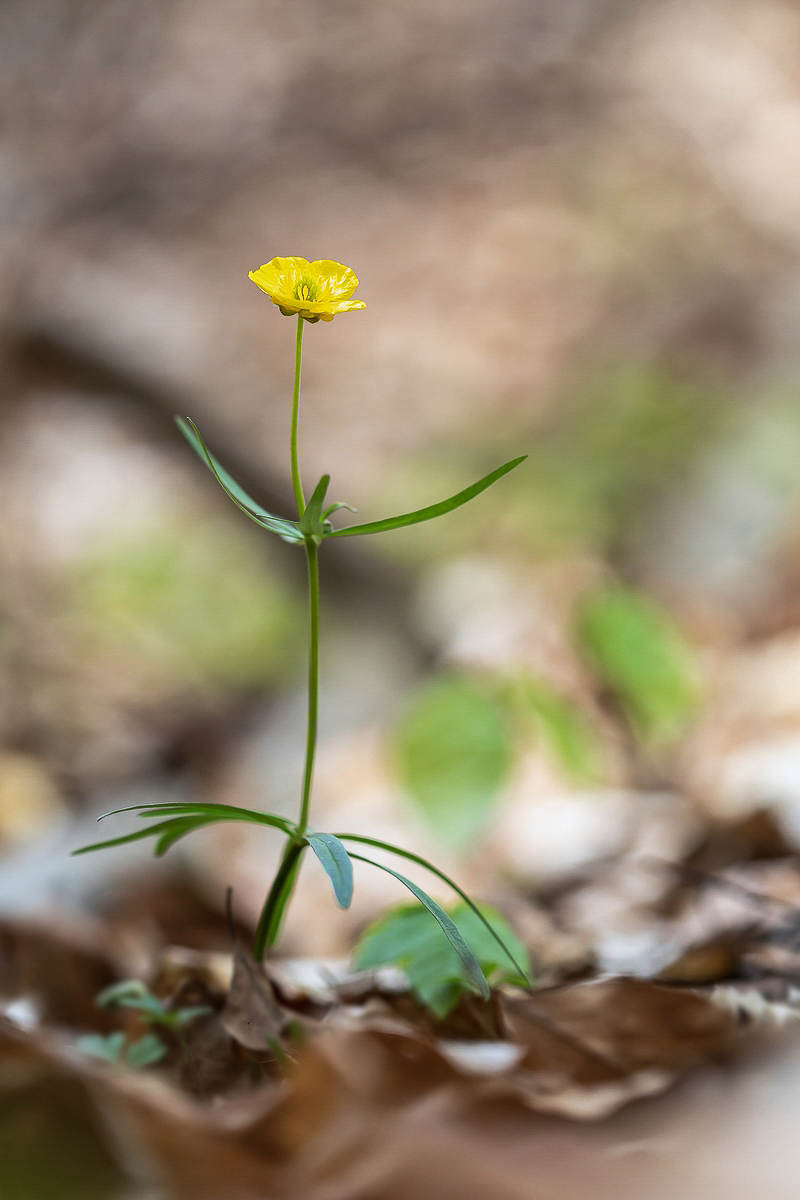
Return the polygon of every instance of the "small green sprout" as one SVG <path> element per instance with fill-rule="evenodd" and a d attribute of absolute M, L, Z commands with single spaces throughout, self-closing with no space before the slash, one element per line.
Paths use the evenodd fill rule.
<path fill-rule="evenodd" d="M 147 1025 L 173 1031 L 177 1037 L 184 1054 L 188 1057 L 183 1031 L 190 1022 L 213 1011 L 207 1004 L 169 1008 L 139 980 L 124 980 L 105 989 L 94 1000 L 99 1008 L 121 1007 L 135 1010 Z M 84 1035 L 77 1039 L 77 1046 L 84 1053 L 115 1065 L 125 1065 L 138 1069 L 154 1065 L 167 1055 L 167 1047 L 159 1036 L 151 1030 L 135 1041 L 129 1041 L 123 1032 L 118 1031 L 105 1035 L 94 1034 Z"/>

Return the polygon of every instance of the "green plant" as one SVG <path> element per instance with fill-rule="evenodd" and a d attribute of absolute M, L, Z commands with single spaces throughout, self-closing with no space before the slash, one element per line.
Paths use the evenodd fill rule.
<path fill-rule="evenodd" d="M 576 635 L 579 648 L 597 678 L 614 698 L 640 743 L 649 750 L 665 749 L 680 736 L 696 708 L 698 697 L 694 666 L 688 646 L 665 612 L 649 597 L 617 583 L 609 583 L 592 589 L 584 598 L 577 615 Z"/>
<path fill-rule="evenodd" d="M 443 516 L 471 500 L 524 461 L 525 456 L 516 457 L 444 501 L 397 516 L 336 529 L 329 520 L 336 511 L 351 506 L 339 502 L 325 505 L 330 476 L 323 475 L 306 503 L 299 462 L 299 410 L 304 324 L 332 320 L 336 314 L 364 307 L 364 303 L 351 299 L 359 283 L 351 269 L 329 260 L 308 261 L 300 258 L 275 258 L 250 276 L 286 316 L 296 314 L 295 368 L 290 441 L 291 474 L 298 516 L 296 521 L 274 516 L 250 497 L 210 453 L 192 420 L 178 418 L 178 427 L 232 501 L 257 525 L 304 549 L 307 562 L 309 606 L 308 645 L 308 709 L 306 750 L 298 821 L 294 822 L 278 815 L 225 805 L 189 801 L 137 805 L 114 812 L 135 811 L 148 823 L 147 828 L 76 850 L 83 853 L 154 836 L 157 856 L 186 835 L 213 822 L 232 820 L 270 826 L 281 831 L 286 839 L 281 860 L 263 906 L 254 941 L 254 955 L 259 961 L 277 938 L 305 851 L 310 848 L 329 876 L 337 903 L 345 909 L 351 902 L 353 886 L 352 860 L 363 861 L 389 873 L 405 885 L 435 919 L 461 962 L 472 985 L 487 1000 L 490 991 L 479 962 L 450 915 L 413 882 L 390 866 L 347 848 L 345 843 L 384 851 L 420 865 L 449 885 L 508 957 L 513 959 L 500 937 L 471 899 L 448 877 L 428 861 L 401 848 L 358 834 L 319 832 L 308 826 L 317 736 L 319 676 L 319 550 L 328 539 L 372 534 L 401 528 Z"/>
<path fill-rule="evenodd" d="M 212 1011 L 207 1005 L 198 1005 L 169 1008 L 149 990 L 145 984 L 137 980 L 126 980 L 107 988 L 98 995 L 95 1002 L 100 1008 L 121 1007 L 136 1010 L 147 1025 L 168 1029 L 175 1033 L 184 1053 L 188 1058 L 183 1032 L 184 1027 L 196 1018 Z M 93 1034 L 84 1035 L 77 1040 L 77 1045 L 84 1053 L 114 1064 L 124 1064 L 137 1068 L 153 1065 L 162 1060 L 168 1051 L 164 1043 L 152 1030 L 132 1042 L 119 1030 L 106 1035 Z"/>
<path fill-rule="evenodd" d="M 425 910 L 416 905 L 395 907 L 367 929 L 356 948 L 355 967 L 363 970 L 389 965 L 402 968 L 416 997 L 439 1019 L 446 1018 L 470 985 L 462 963 L 438 926 L 427 918 Z M 485 976 L 494 983 L 505 982 L 525 986 L 530 968 L 528 951 L 501 915 L 483 904 L 478 915 L 462 902 L 451 909 L 449 915 L 474 953 Z M 489 921 L 493 930 L 501 935 L 508 951 L 502 949 L 479 918 Z"/>

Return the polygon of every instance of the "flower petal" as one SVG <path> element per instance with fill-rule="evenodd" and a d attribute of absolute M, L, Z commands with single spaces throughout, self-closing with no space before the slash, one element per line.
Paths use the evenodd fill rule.
<path fill-rule="evenodd" d="M 310 274 L 311 266 L 307 259 L 299 257 L 276 257 L 260 267 L 257 271 L 249 273 L 250 279 L 263 291 L 272 298 L 280 298 L 288 301 L 294 299 L 296 285 L 303 278 Z"/>
<path fill-rule="evenodd" d="M 348 299 L 353 295 L 359 284 L 359 278 L 352 269 L 333 260 L 314 260 L 310 265 L 310 272 L 318 286 L 317 299 L 343 300 Z"/>

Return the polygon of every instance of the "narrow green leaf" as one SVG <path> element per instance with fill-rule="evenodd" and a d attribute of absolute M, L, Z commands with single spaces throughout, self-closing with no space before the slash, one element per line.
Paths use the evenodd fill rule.
<path fill-rule="evenodd" d="M 326 537 L 340 537 L 381 532 L 426 521 L 447 514 L 472 499 L 523 462 L 528 456 L 523 454 L 491 472 L 480 480 L 453 496 L 439 503 L 409 513 L 325 533 Z"/>
<path fill-rule="evenodd" d="M 307 504 L 297 527 L 306 535 L 315 536 L 318 540 L 323 536 L 322 521 L 322 506 L 330 481 L 330 475 L 323 475 L 319 481 Z"/>
<path fill-rule="evenodd" d="M 280 829 L 287 834 L 294 833 L 295 825 L 287 819 L 274 814 L 227 805 L 189 801 L 165 801 L 148 804 L 140 804 L 109 811 L 98 817 L 98 822 L 116 814 L 135 811 L 142 819 L 157 818 L 162 816 L 195 815 L 215 816 L 222 820 L 245 820 L 257 824 L 264 824 Z"/>
<path fill-rule="evenodd" d="M 175 843 L 196 830 L 219 820 L 215 817 L 200 817 L 176 819 L 172 829 L 165 832 L 158 839 L 154 848 L 154 857 L 162 857 Z"/>
<path fill-rule="evenodd" d="M 347 909 L 351 902 L 353 890 L 353 877 L 352 866 L 348 852 L 336 836 L 329 833 L 306 832 L 306 840 L 317 857 L 331 880 L 338 905 L 343 909 Z"/>
<path fill-rule="evenodd" d="M 323 521 L 327 520 L 334 512 L 345 509 L 351 512 L 356 513 L 358 510 L 351 505 L 345 502 L 335 502 L 323 511 L 322 515 Z"/>
<path fill-rule="evenodd" d="M 83 846 L 72 851 L 72 857 L 95 851 L 114 847 L 160 834 L 166 833 L 174 828 L 177 820 L 174 818 L 122 836 Z"/>
<path fill-rule="evenodd" d="M 275 905 L 268 922 L 262 935 L 260 925 L 257 931 L 254 952 L 255 957 L 261 962 L 265 947 L 274 945 L 278 940 L 284 916 L 296 882 L 302 862 L 305 846 L 301 846 L 297 855 L 292 860 L 288 871 L 283 880 L 277 896 Z"/>
<path fill-rule="evenodd" d="M 275 516 L 256 503 L 209 452 L 194 422 L 188 418 L 176 417 L 176 422 L 181 432 L 198 455 L 206 464 L 230 499 L 256 523 L 275 533 L 287 542 L 296 543 L 304 540 L 295 523 Z"/>
<path fill-rule="evenodd" d="M 478 962 L 450 916 L 426 893 L 409 879 L 385 865 L 357 854 L 351 854 L 352 859 L 366 862 L 392 875 L 406 886 L 431 914 L 439 924 L 446 937 L 458 954 L 468 974 L 484 1000 L 490 1000 L 490 989 Z"/>
<path fill-rule="evenodd" d="M 335 835 L 341 840 L 365 844 L 400 856 L 421 866 L 445 882 L 463 901 L 481 922 L 515 967 L 521 978 L 525 979 L 529 986 L 532 986 L 528 974 L 479 908 L 464 890 L 442 871 L 423 857 L 388 843 L 367 836 L 342 833 Z"/>
<path fill-rule="evenodd" d="M 232 820 L 271 826 L 279 829 L 288 835 L 295 829 L 289 822 L 272 814 L 259 813 L 226 805 L 183 804 L 142 806 L 148 811 L 139 811 L 140 805 L 117 811 L 137 811 L 140 817 L 146 819 L 166 817 L 167 818 L 131 833 L 76 849 L 71 853 L 78 855 L 101 849 L 110 848 L 152 836 L 158 839 L 154 848 L 155 856 L 160 857 L 178 840 L 197 829 L 213 823 Z"/>

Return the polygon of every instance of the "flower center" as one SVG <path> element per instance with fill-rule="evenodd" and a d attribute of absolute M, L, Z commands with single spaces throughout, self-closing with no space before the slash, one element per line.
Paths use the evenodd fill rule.
<path fill-rule="evenodd" d="M 315 301 L 317 297 L 317 285 L 315 280 L 304 277 L 295 285 L 294 292 L 295 298 L 299 300 Z"/>

